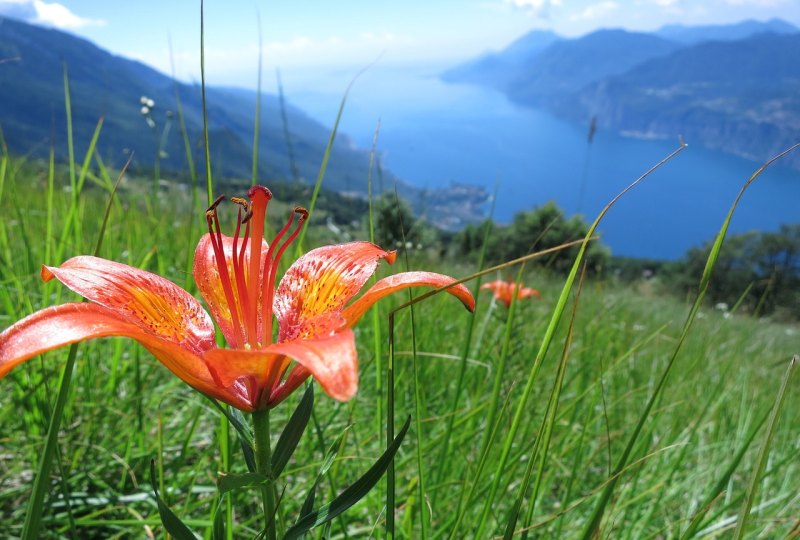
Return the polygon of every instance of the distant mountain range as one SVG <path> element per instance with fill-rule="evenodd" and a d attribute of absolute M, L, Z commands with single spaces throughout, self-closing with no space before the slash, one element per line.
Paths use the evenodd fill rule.
<path fill-rule="evenodd" d="M 199 85 L 181 84 L 139 62 L 113 55 L 85 40 L 67 33 L 0 17 L 0 129 L 10 151 L 21 154 L 46 155 L 52 144 L 61 159 L 67 154 L 64 85 L 65 70 L 69 80 L 76 158 L 82 160 L 99 118 L 104 119 L 97 149 L 107 164 L 122 166 L 130 152 L 134 152 L 134 166 L 151 171 L 165 125 L 171 124 L 164 140 L 161 168 L 165 171 L 188 171 L 186 153 L 176 114 L 176 96 L 180 96 L 195 163 L 202 178 L 204 167 L 203 163 L 201 93 Z M 213 173 L 223 176 L 247 178 L 251 176 L 256 93 L 248 90 L 209 87 L 207 93 Z M 293 176 L 278 96 L 263 93 L 259 149 L 261 178 L 292 180 Z M 293 106 L 286 104 L 286 122 L 299 176 L 314 182 L 331 131 Z M 355 149 L 346 136 L 339 134 L 337 138 L 326 176 L 326 187 L 340 191 L 365 191 L 369 157 L 368 152 Z M 151 98 L 155 104 L 150 114 L 151 125 L 141 111 L 141 96 Z M 387 172 L 389 183 L 394 178 Z"/>
<path fill-rule="evenodd" d="M 565 118 L 588 125 L 594 117 L 599 127 L 642 138 L 673 139 L 683 136 L 690 142 L 759 161 L 765 160 L 800 140 L 800 29 L 782 20 L 774 19 L 766 22 L 748 21 L 732 25 L 708 26 L 666 26 L 652 33 L 641 33 L 618 30 L 602 30 L 574 39 L 562 38 L 549 32 L 534 31 L 521 38 L 502 51 L 486 55 L 445 72 L 441 77 L 447 81 L 487 85 L 498 89 L 520 104 L 546 108 Z M 800 169 L 800 154 L 794 153 L 784 162 Z"/>

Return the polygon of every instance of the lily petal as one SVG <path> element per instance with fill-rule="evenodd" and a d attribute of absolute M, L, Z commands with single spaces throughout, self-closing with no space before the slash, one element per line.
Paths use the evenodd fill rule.
<path fill-rule="evenodd" d="M 195 251 L 193 273 L 196 284 L 208 306 L 212 316 L 219 326 L 228 343 L 236 344 L 234 326 L 229 303 L 226 297 L 220 276 L 210 235 L 206 233 L 200 240 Z M 222 234 L 223 249 L 234 294 L 238 294 L 237 289 L 241 284 L 237 283 L 233 263 L 233 238 Z M 249 275 L 250 244 L 248 241 L 245 251 L 243 263 L 243 271 L 247 280 Z M 266 241 L 262 242 L 259 284 L 263 278 L 263 269 L 268 247 Z M 258 341 L 261 341 L 261 310 L 259 305 L 257 311 L 258 323 L 257 321 Z M 244 314 L 238 313 L 239 321 L 243 320 Z"/>
<path fill-rule="evenodd" d="M 85 303 L 70 303 L 44 309 L 25 318 L 5 330 L 0 336 L 0 378 L 4 377 L 14 367 L 35 356 L 60 347 L 89 339 L 112 336 L 129 337 L 139 342 L 177 376 L 196 389 L 240 408 L 247 404 L 238 393 L 224 388 L 216 384 L 204 361 L 193 351 L 168 340 L 162 339 L 142 329 L 139 325 L 128 321 L 116 311 L 97 304 Z"/>
<path fill-rule="evenodd" d="M 374 303 L 391 293 L 411 287 L 424 286 L 439 288 L 445 287 L 455 282 L 454 278 L 437 273 L 427 272 L 404 272 L 381 279 L 342 312 L 348 326 L 353 326 Z M 475 311 L 475 301 L 470 291 L 462 284 L 458 284 L 444 290 L 460 300 L 468 310 Z"/>
<path fill-rule="evenodd" d="M 238 380 L 250 388 L 260 387 L 269 390 L 273 387 L 272 382 L 282 375 L 288 366 L 290 358 L 298 363 L 293 372 L 301 367 L 309 372 L 320 384 L 325 392 L 337 400 L 345 401 L 353 397 L 357 389 L 358 367 L 354 333 L 349 329 L 345 329 L 332 335 L 320 338 L 275 343 L 262 350 L 222 349 L 211 350 L 204 355 L 204 359 L 215 372 L 223 385 L 231 385 Z M 262 401 L 269 402 L 269 406 L 277 405 L 276 396 L 282 399 L 298 386 L 305 377 L 291 376 L 273 392 L 272 396 L 251 396 L 261 407 Z M 270 384 L 255 383 L 270 379 Z M 291 381 L 293 388 L 285 387 Z"/>
<path fill-rule="evenodd" d="M 381 259 L 387 259 L 390 263 L 394 261 L 395 252 L 388 252 L 369 242 L 353 242 L 346 244 L 321 247 L 308 252 L 297 260 L 286 272 L 277 288 L 274 304 L 274 312 L 280 324 L 279 341 L 289 341 L 297 337 L 300 328 L 310 319 L 320 314 L 340 311 L 361 288 L 374 273 Z"/>
<path fill-rule="evenodd" d="M 42 267 L 42 278 L 46 281 L 56 278 L 75 292 L 117 314 L 119 318 L 133 324 L 149 334 L 182 346 L 197 353 L 214 346 L 215 331 L 213 323 L 198 301 L 186 291 L 169 281 L 155 274 L 123 264 L 92 256 L 80 256 L 69 259 L 59 267 Z"/>
<path fill-rule="evenodd" d="M 358 385 L 358 365 L 354 332 L 348 328 L 338 332 L 329 337 L 282 342 L 271 345 L 269 350 L 283 354 L 293 359 L 304 368 L 308 370 L 319 383 L 328 395 L 340 401 L 347 401 L 355 395 Z M 289 388 L 279 387 L 275 392 L 289 394 L 303 380 L 299 380 Z M 277 397 L 273 392 L 272 401 Z"/>

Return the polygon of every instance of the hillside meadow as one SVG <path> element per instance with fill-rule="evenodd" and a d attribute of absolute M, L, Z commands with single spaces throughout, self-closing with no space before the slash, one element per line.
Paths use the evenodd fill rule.
<path fill-rule="evenodd" d="M 610 279 L 582 278 L 577 265 L 568 279 L 529 262 L 466 281 L 478 300 L 474 315 L 447 294 L 437 294 L 394 312 L 412 296 L 403 290 L 379 302 L 355 328 L 359 362 L 359 393 L 344 404 L 330 398 L 312 381 L 269 412 L 273 449 L 282 430 L 313 391 L 313 409 L 296 448 L 273 487 L 274 537 L 291 533 L 293 524 L 308 513 L 308 492 L 316 493 L 311 506 L 317 509 L 360 481 L 398 433 L 405 433 L 389 470 L 359 502 L 307 533 L 316 538 L 526 538 L 796 538 L 800 533 L 800 396 L 791 358 L 798 353 L 798 327 L 735 314 L 655 294 L 647 283 L 622 284 Z M 0 382 L 0 536 L 63 538 L 165 538 L 164 518 L 174 537 L 184 537 L 169 515 L 203 538 L 263 537 L 262 485 L 241 485 L 221 496 L 220 473 L 247 474 L 247 458 L 230 418 L 244 420 L 185 385 L 132 339 L 106 338 L 79 344 L 69 382 L 64 383 L 64 368 L 72 362 L 68 348 L 51 351 L 16 368 Z M 205 230 L 206 191 L 164 182 L 155 193 L 149 179 L 126 177 L 114 193 L 117 173 L 95 163 L 84 168 L 37 163 L 3 154 L 0 164 L 0 325 L 3 329 L 38 309 L 78 299 L 65 286 L 40 280 L 41 264 L 57 265 L 75 255 L 97 253 L 102 257 L 152 271 L 197 294 L 191 271 L 195 245 Z M 479 271 L 479 266 L 411 249 L 400 253 L 394 266 L 380 265 L 378 277 L 407 269 L 437 271 L 460 279 Z M 518 278 L 542 294 L 505 305 L 478 285 L 499 278 Z M 301 250 L 342 241 L 342 231 L 324 226 L 322 206 L 312 216 Z M 285 200 L 276 189 L 267 224 L 274 235 L 294 205 L 310 205 L 307 200 Z M 367 214 L 359 227 L 346 231 L 354 239 L 370 239 Z M 55 444 L 48 445 L 48 430 L 54 414 L 62 417 Z M 222 226 L 232 230 L 234 211 L 228 210 Z M 219 183 L 214 192 L 242 195 Z"/>

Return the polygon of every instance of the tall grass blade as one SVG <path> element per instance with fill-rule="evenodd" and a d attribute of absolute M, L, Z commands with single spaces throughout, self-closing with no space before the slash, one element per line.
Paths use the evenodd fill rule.
<path fill-rule="evenodd" d="M 308 219 L 310 219 L 316 206 L 316 203 L 326 171 L 340 122 L 350 90 L 356 81 L 373 64 L 370 64 L 361 69 L 351 80 L 346 88 L 341 100 L 333 126 L 327 143 L 308 207 Z M 301 231 L 296 244 L 295 258 L 299 258 L 303 250 L 303 244 L 308 227 L 304 227 Z"/>
<path fill-rule="evenodd" d="M 521 508 L 531 477 L 534 465 L 538 462 L 536 477 L 525 522 L 529 524 L 532 520 L 543 476 L 551 439 L 555 423 L 572 342 L 579 302 L 586 274 L 586 264 L 584 263 L 573 305 L 572 312 L 560 361 L 557 370 L 556 377 L 543 419 L 535 440 L 533 452 L 528 464 L 523 481 L 518 492 L 516 508 Z M 506 530 L 506 538 L 512 538 L 516 526 L 517 514 L 513 514 L 508 522 Z M 523 540 L 527 537 L 527 531 L 522 534 Z"/>
<path fill-rule="evenodd" d="M 735 471 L 739 465 L 766 421 L 769 415 L 765 415 L 752 431 L 750 435 L 744 442 L 734 456 L 729 465 L 699 507 L 686 530 L 681 536 L 681 540 L 687 540 L 695 536 L 697 532 L 702 525 L 703 519 L 711 508 L 713 504 L 720 496 L 724 491 Z"/>
<path fill-rule="evenodd" d="M 699 289 L 689 313 L 685 321 L 679 338 L 672 354 L 649 400 L 645 406 L 623 452 L 613 470 L 610 480 L 605 486 L 582 535 L 583 540 L 588 540 L 598 534 L 601 521 L 607 505 L 611 498 L 622 471 L 626 466 L 636 444 L 640 433 L 648 417 L 653 406 L 657 400 L 694 321 L 708 289 L 712 274 L 720 253 L 730 222 L 737 207 L 746 190 L 765 169 L 774 162 L 800 146 L 799 144 L 793 146 L 771 159 L 757 170 L 741 188 L 728 213 L 725 218 L 707 259 L 700 282 Z"/>
<path fill-rule="evenodd" d="M 64 62 L 62 66 L 63 72 L 63 79 L 65 103 L 66 122 L 67 134 L 68 160 L 70 184 L 70 188 L 73 195 L 73 199 L 77 197 L 78 190 L 77 187 L 74 150 L 73 129 L 72 117 L 71 98 L 67 65 Z"/>
<path fill-rule="evenodd" d="M 373 308 L 370 313 L 373 336 L 373 353 L 375 361 L 375 404 L 376 434 L 379 439 L 382 435 L 383 427 L 383 365 L 381 353 L 381 331 L 379 310 Z M 379 118 L 373 137 L 369 159 L 367 182 L 368 218 L 368 230 L 370 242 L 375 244 L 374 204 L 372 175 L 375 163 L 376 149 L 381 123 Z M 374 275 L 371 279 L 371 283 L 375 283 L 377 279 Z"/>
<path fill-rule="evenodd" d="M 254 185 L 258 184 L 260 130 L 261 124 L 262 82 L 263 48 L 262 26 L 261 25 L 260 11 L 256 7 L 256 13 L 258 29 L 258 61 L 257 78 L 256 101 L 254 127 L 252 158 L 252 169 L 251 184 Z"/>
<path fill-rule="evenodd" d="M 418 365 L 415 313 L 414 306 L 409 305 L 410 319 L 413 384 L 416 449 L 417 471 L 417 484 L 419 496 L 421 535 L 422 540 L 427 539 L 428 518 L 428 509 L 425 482 L 425 469 L 423 465 L 423 456 L 422 423 L 423 419 L 421 386 Z M 397 212 L 400 225 L 401 240 L 404 246 L 407 244 L 402 212 Z M 406 271 L 409 271 L 408 250 L 404 249 L 404 258 Z M 400 204 L 399 196 L 395 186 L 395 198 L 398 208 Z M 410 301 L 412 298 L 412 293 L 409 289 L 408 295 Z M 413 506 L 409 509 L 413 512 Z"/>
<path fill-rule="evenodd" d="M 389 328 L 388 335 L 387 393 L 386 398 L 387 402 L 386 411 L 386 426 L 387 450 L 391 445 L 394 435 L 395 391 L 394 362 L 395 355 L 394 324 L 396 310 L 389 312 L 388 321 Z M 387 538 L 393 540 L 395 535 L 395 515 L 396 473 L 393 459 L 389 464 L 386 476 L 386 518 L 385 529 Z"/>
<path fill-rule="evenodd" d="M 740 540 L 744 538 L 751 509 L 757 493 L 759 483 L 764 473 L 770 449 L 784 401 L 789 383 L 800 361 L 800 357 L 794 356 L 789 363 L 769 418 L 766 434 L 759 451 L 742 506 L 738 515 L 737 525 L 734 535 L 734 540 Z"/>
<path fill-rule="evenodd" d="M 150 473 L 151 483 L 162 523 L 165 529 L 170 535 L 178 540 L 196 540 L 197 536 L 182 522 L 159 495 L 155 461 L 151 459 L 150 466 Z"/>
<path fill-rule="evenodd" d="M 170 61 L 178 122 L 178 127 L 180 131 L 184 149 L 184 153 L 189 170 L 189 174 L 191 185 L 192 199 L 188 228 L 191 235 L 194 232 L 195 222 L 199 204 L 199 193 L 196 168 L 190 136 L 187 129 L 182 100 L 180 96 L 180 87 L 177 80 L 174 61 L 174 57 L 171 40 L 169 41 Z M 194 253 L 190 250 L 186 250 L 186 256 L 185 267 L 186 279 L 183 288 L 190 291 L 193 283 L 192 273 Z"/>
<path fill-rule="evenodd" d="M 546 330 L 539 349 L 533 362 L 520 400 L 515 411 L 511 426 L 506 438 L 500 460 L 496 468 L 496 473 L 489 494 L 486 498 L 477 531 L 476 537 L 483 537 L 490 512 L 493 503 L 511 453 L 513 442 L 516 437 L 539 371 L 545 356 L 548 351 L 565 308 L 578 271 L 581 266 L 590 239 L 594 234 L 599 224 L 608 211 L 615 205 L 617 201 L 656 170 L 680 153 L 686 146 L 682 143 L 678 148 L 642 175 L 611 200 L 601 211 L 589 228 L 566 280 Z"/>
<path fill-rule="evenodd" d="M 456 386 L 449 412 L 447 423 L 436 467 L 435 479 L 440 479 L 442 471 L 450 445 L 450 437 L 453 430 L 459 404 L 464 388 L 464 384 L 467 368 L 467 360 L 472 349 L 472 338 L 476 322 L 476 317 L 469 316 L 460 361 L 458 375 L 456 379 Z M 490 234 L 492 228 L 497 196 L 500 181 L 496 181 L 490 211 L 484 226 L 484 230 L 477 268 L 479 273 L 484 269 Z M 473 290 L 473 295 L 476 301 L 476 311 L 480 302 L 480 297 L 479 293 L 482 280 L 482 274 L 476 278 Z"/>
<path fill-rule="evenodd" d="M 297 165 L 289 125 L 283 85 L 279 69 L 276 69 L 276 75 L 278 91 L 279 105 L 281 117 L 283 132 L 287 150 L 287 157 L 289 162 L 292 179 L 295 183 L 299 183 L 301 179 Z"/>
<path fill-rule="evenodd" d="M 209 136 L 206 95 L 205 74 L 204 23 L 204 0 L 200 1 L 200 59 L 201 81 L 201 101 L 203 121 L 203 137 L 206 175 L 207 203 L 209 207 L 214 202 L 214 192 L 211 167 L 210 145 Z"/>

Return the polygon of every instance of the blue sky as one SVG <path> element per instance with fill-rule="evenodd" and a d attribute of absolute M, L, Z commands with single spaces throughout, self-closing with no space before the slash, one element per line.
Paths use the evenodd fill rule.
<path fill-rule="evenodd" d="M 551 29 L 565 36 L 581 35 L 601 27 L 618 27 L 636 30 L 651 30 L 666 24 L 721 24 L 752 18 L 764 20 L 777 16 L 800 26 L 800 0 L 407 0 L 400 2 L 357 0 L 318 0 L 226 2 L 222 0 L 205 0 L 207 78 L 210 83 L 254 87 L 258 59 L 260 18 L 265 71 L 270 74 L 277 67 L 289 74 L 342 70 L 354 71 L 380 56 L 382 65 L 411 64 L 439 69 L 487 51 L 500 49 L 532 28 Z M 199 0 L 142 0 L 135 2 L 97 0 L 0 0 L 0 13 L 58 27 L 87 38 L 112 52 L 141 60 L 168 73 L 173 59 L 177 76 L 184 80 L 199 80 Z"/>

